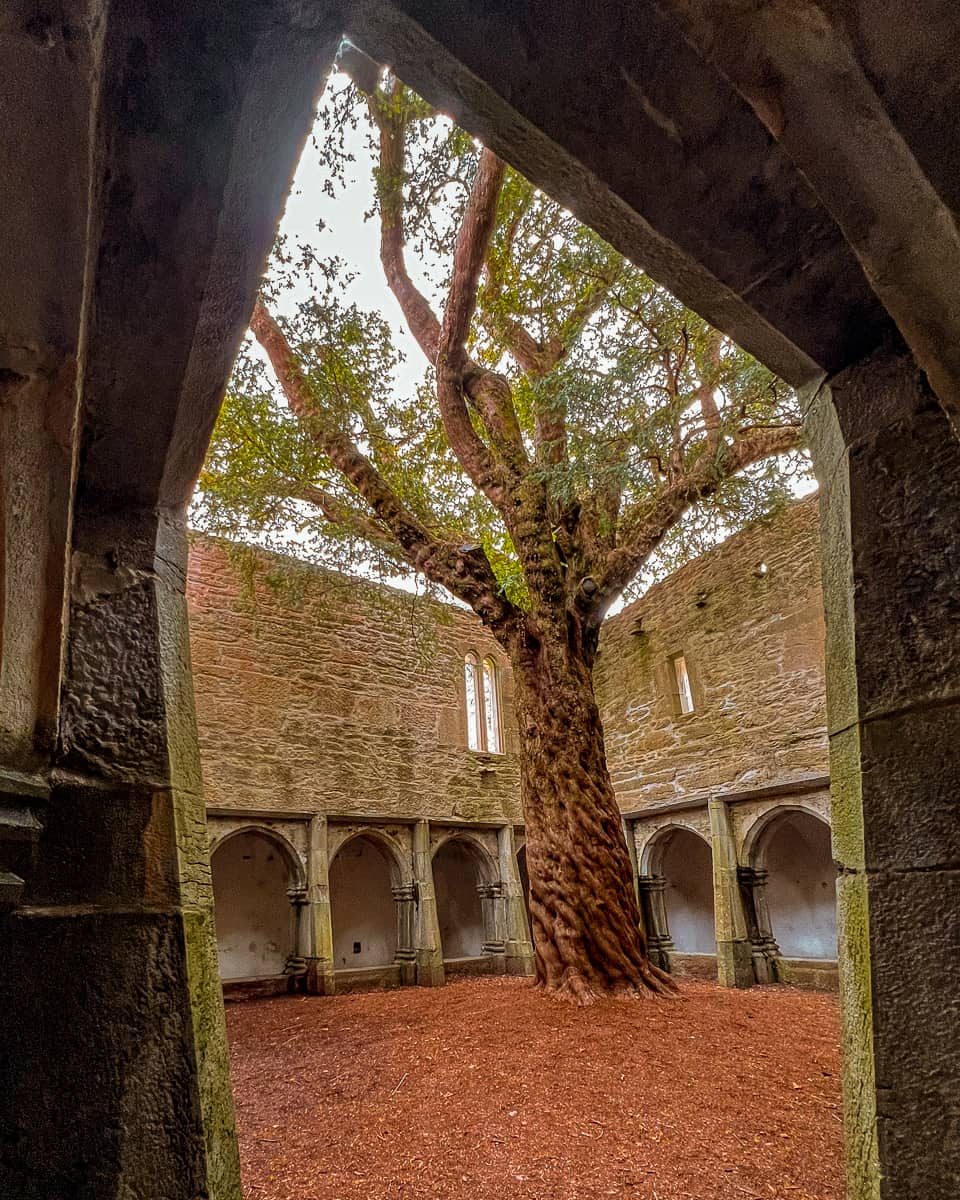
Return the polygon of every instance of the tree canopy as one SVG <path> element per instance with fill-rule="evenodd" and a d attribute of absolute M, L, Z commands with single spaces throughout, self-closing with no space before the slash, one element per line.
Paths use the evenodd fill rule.
<path fill-rule="evenodd" d="M 250 325 L 260 352 L 241 354 L 202 480 L 201 518 L 209 528 L 280 536 L 333 565 L 371 563 L 385 572 L 415 571 L 472 607 L 509 656 L 512 668 L 537 977 L 548 993 L 583 1005 L 599 995 L 672 990 L 670 979 L 648 959 L 591 679 L 603 615 L 668 541 L 675 551 L 725 522 L 733 525 L 783 500 L 788 488 L 781 457 L 801 444 L 793 396 L 767 371 L 683 306 L 574 217 L 421 101 L 387 72 L 365 71 L 367 94 L 353 87 L 334 92 L 318 142 L 333 193 L 350 162 L 343 131 L 365 129 L 374 163 L 382 272 L 428 369 L 418 388 L 393 388 L 400 355 L 384 319 L 344 299 L 346 264 L 314 247 L 280 241 Z"/>
<path fill-rule="evenodd" d="M 453 451 L 438 401 L 435 358 L 455 279 L 456 245 L 484 164 L 498 176 L 485 218 L 491 227 L 480 261 L 468 265 L 476 284 L 476 307 L 465 324 L 462 349 L 472 382 L 467 387 L 467 441 L 538 480 L 547 496 L 552 534 L 569 567 L 592 579 L 604 608 L 639 578 L 648 582 L 651 555 L 663 574 L 729 530 L 786 502 L 806 460 L 790 451 L 800 443 L 795 397 L 781 381 L 685 307 L 583 224 L 388 75 L 373 95 L 363 96 L 354 85 L 333 88 L 321 111 L 315 139 L 333 195 L 345 190 L 358 137 L 363 136 L 374 164 L 383 269 L 427 364 L 421 385 L 398 393 L 394 378 L 404 352 L 381 313 L 363 310 L 343 297 L 354 269 L 338 255 L 324 252 L 337 230 L 321 226 L 313 245 L 278 239 L 263 290 L 264 308 L 294 352 L 309 406 L 297 413 L 254 341 L 245 344 L 237 361 L 201 481 L 194 520 L 209 530 L 287 550 L 331 566 L 395 577 L 426 566 L 423 545 L 412 552 L 331 457 L 322 432 L 333 430 L 350 443 L 433 542 L 483 553 L 502 596 L 521 608 L 529 604 L 528 582 L 502 512 Z M 437 571 L 430 578 L 470 602 Z"/>

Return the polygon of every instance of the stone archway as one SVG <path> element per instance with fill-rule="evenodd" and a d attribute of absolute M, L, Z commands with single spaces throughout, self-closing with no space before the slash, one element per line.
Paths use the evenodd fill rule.
<path fill-rule="evenodd" d="M 789 960 L 835 961 L 837 956 L 836 898 L 836 871 L 832 857 L 830 827 L 820 816 L 809 809 L 792 806 L 773 809 L 752 834 L 745 849 L 748 863 L 762 883 L 770 930 L 782 957 Z"/>
<path fill-rule="evenodd" d="M 481 846 L 470 838 L 456 836 L 443 841 L 434 853 L 432 864 L 438 923 L 444 963 L 451 964 L 503 952 L 503 938 L 498 936 L 496 906 L 501 890 L 494 864 Z"/>
<path fill-rule="evenodd" d="M 218 843 L 211 857 L 220 978 L 225 982 L 280 977 L 296 953 L 296 910 L 290 907 L 302 888 L 302 868 L 293 848 L 274 832 L 247 826 L 227 836 Z"/>
<path fill-rule="evenodd" d="M 329 877 L 334 971 L 389 967 L 395 962 L 398 946 L 397 892 L 400 878 L 399 869 L 392 856 L 376 838 L 360 833 L 339 848 L 330 866 Z"/>
<path fill-rule="evenodd" d="M 714 905 L 712 849 L 704 837 L 686 826 L 672 825 L 656 832 L 645 846 L 641 857 L 640 898 L 652 957 L 665 969 L 713 978 L 716 970 L 716 939 Z"/>

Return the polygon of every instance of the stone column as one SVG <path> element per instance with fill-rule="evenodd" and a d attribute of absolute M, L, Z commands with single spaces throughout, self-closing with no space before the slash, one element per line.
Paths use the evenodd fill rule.
<path fill-rule="evenodd" d="M 413 829 L 414 884 L 416 891 L 415 936 L 416 968 L 416 982 L 422 986 L 438 986 L 445 982 L 442 948 L 433 880 L 429 821 L 419 819 Z"/>
<path fill-rule="evenodd" d="M 652 962 L 664 970 L 673 971 L 673 957 L 676 951 L 669 932 L 664 895 L 666 884 L 665 877 L 657 875 L 638 875 L 638 884 L 641 912 L 647 933 L 648 953 Z"/>
<path fill-rule="evenodd" d="M 0 1044 L 9 1052 L 0 1055 L 0 1195 L 32 1200 L 71 1195 L 100 1200 L 125 1195 L 238 1200 L 241 1194 L 213 913 L 212 880 L 194 712 L 184 592 L 186 541 L 180 524 L 131 511 L 78 513 L 73 537 L 71 598 L 60 716 L 61 753 L 31 871 L 16 909 L 0 918 Z"/>
<path fill-rule="evenodd" d="M 308 939 L 309 933 L 306 915 L 308 911 L 308 889 L 300 887 L 292 887 L 287 889 L 287 895 L 291 908 L 291 950 L 284 967 L 284 973 L 291 977 L 291 987 L 298 986 L 292 981 L 298 981 L 300 988 L 304 986 L 307 973 L 307 957 L 309 946 Z"/>
<path fill-rule="evenodd" d="M 765 889 L 768 874 L 766 870 L 749 867 L 739 867 L 737 876 L 743 910 L 746 922 L 755 982 L 762 984 L 782 982 L 782 975 L 780 951 L 772 931 Z"/>
<path fill-rule="evenodd" d="M 502 957 L 505 952 L 505 939 L 502 909 L 502 890 L 500 881 L 489 883 L 480 883 L 477 888 L 480 899 L 484 934 L 482 953 Z"/>
<path fill-rule="evenodd" d="M 394 886 L 391 890 L 396 905 L 397 923 L 397 946 L 395 958 L 400 967 L 401 984 L 410 985 L 416 983 L 415 914 L 415 901 L 416 891 L 413 883 Z"/>
<path fill-rule="evenodd" d="M 633 822 L 624 818 L 621 823 L 628 854 L 630 860 L 634 891 L 638 906 L 640 906 L 639 867 L 636 846 L 636 838 Z"/>
<path fill-rule="evenodd" d="M 535 960 L 522 884 L 518 868 L 513 826 L 506 825 L 498 830 L 499 866 L 501 880 L 506 970 L 508 974 L 530 976 L 535 975 Z"/>
<path fill-rule="evenodd" d="M 956 1195 L 960 1176 L 960 866 L 960 609 L 960 440 L 907 352 L 881 351 L 834 377 L 811 401 L 807 421 L 820 485 L 834 856 L 839 864 L 838 919 L 848 1190 L 851 1200 L 905 1200 Z"/>
<path fill-rule="evenodd" d="M 752 954 L 738 877 L 738 868 L 735 843 L 728 806 L 722 799 L 714 798 L 708 802 L 712 852 L 715 931 L 718 982 L 724 986 L 749 987 L 755 982 Z"/>
<path fill-rule="evenodd" d="M 307 902 L 305 915 L 307 926 L 304 948 L 307 968 L 307 990 L 314 994 L 333 995 L 335 990 L 332 919 L 329 884 L 328 822 L 325 816 L 317 815 L 310 819 L 307 867 Z"/>

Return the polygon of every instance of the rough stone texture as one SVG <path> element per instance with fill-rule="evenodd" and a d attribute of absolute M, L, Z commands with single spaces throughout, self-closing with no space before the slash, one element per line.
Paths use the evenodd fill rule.
<path fill-rule="evenodd" d="M 205 816 L 200 790 L 183 595 L 185 559 L 177 535 L 270 243 L 286 186 L 342 25 L 336 11 L 315 11 L 306 23 L 286 4 L 153 3 L 66 0 L 46 6 L 14 2 L 0 16 L 0 147 L 3 151 L 0 308 L 0 772 L 4 781 L 0 806 L 0 892 L 20 907 L 0 917 L 0 1194 L 39 1200 L 116 1200 L 120 1196 L 236 1200 L 240 1187 L 213 928 Z M 6 844 L 24 801 L 41 799 L 45 784 L 50 798 L 28 814 L 37 830 L 20 886 L 9 886 Z"/>
<path fill-rule="evenodd" d="M 1 410 L 3 608 L 0 753 L 5 772 L 47 767 L 54 734 L 67 522 L 63 491 L 71 462 L 89 513 L 109 493 L 118 511 L 180 504 L 194 479 L 310 110 L 315 76 L 345 21 L 336 7 L 319 4 L 159 0 L 149 5 L 72 0 L 43 6 L 15 0 L 0 15 L 3 279 L 0 283 L 0 360 Z M 957 1118 L 931 1112 L 919 1090 L 957 1097 L 956 944 L 955 843 L 929 844 L 949 823 L 956 796 L 956 577 L 956 444 L 918 381 L 889 359 L 834 386 L 842 434 L 816 439 L 825 503 L 832 747 L 837 855 L 845 868 L 843 920 L 851 1196 L 872 1197 L 881 1185 L 873 1162 L 874 1052 L 881 1095 L 880 1163 L 887 1196 L 956 1194 Z M 363 1 L 351 19 L 395 65 L 556 195 L 582 201 L 580 211 L 716 322 L 797 380 L 855 361 L 887 323 L 821 203 L 742 102 L 650 5 L 552 6 L 533 1 L 494 5 Z M 198 1195 L 195 1108 L 178 1093 L 175 1154 L 153 1137 L 157 1115 L 139 1087 L 140 1054 L 150 1098 L 198 1086 L 186 1043 L 206 1049 L 181 1019 L 185 977 L 153 979 L 128 1006 L 125 980 L 185 936 L 189 953 L 211 942 L 198 909 L 186 912 L 176 938 L 153 937 L 153 912 L 142 907 L 117 942 L 118 921 L 64 909 L 1 920 L 4 999 L 0 1005 L 12 1082 L 1 1087 L 3 1192 L 35 1194 L 100 1197 Z M 905 23 L 901 5 L 885 1 L 830 7 L 899 133 L 945 203 L 957 207 L 957 6 L 919 0 Z M 175 828 L 178 878 L 203 893 L 202 807 L 168 804 L 163 830 Z M 76 690 L 70 699 L 73 764 L 94 762 L 97 738 Z M 110 770 L 103 823 L 143 801 L 113 769 L 137 769 L 130 752 Z M 903 863 L 891 864 L 892 831 L 911 825 L 918 804 L 925 814 Z M 145 1047 L 159 1029 L 179 1050 L 157 1075 Z M 65 448 L 60 422 L 77 397 L 84 445 Z M 95 868 L 97 887 L 134 886 L 135 869 Z M 157 607 L 160 637 L 171 636 L 183 664 L 182 629 Z M 192 736 L 181 711 L 183 743 L 167 745 L 169 763 L 190 756 Z M 169 846 L 151 825 L 147 859 L 170 862 Z M 856 139 L 858 114 L 839 88 L 833 101 Z M 888 401 L 920 398 L 910 414 L 890 417 Z M 130 843 L 91 836 L 90 855 Z M 53 1151 L 64 1112 L 73 1119 L 72 1135 Z M 103 1119 L 121 1092 L 127 1120 Z M 35 1177 L 45 1153 L 57 1174 Z M 206 964 L 190 965 L 190 980 L 204 980 Z"/>
<path fill-rule="evenodd" d="M 275 588 L 259 573 L 252 591 L 245 585 L 239 565 L 222 545 L 196 538 L 191 549 L 188 594 L 194 676 L 206 800 L 209 807 L 270 811 L 322 812 L 332 816 L 372 815 L 512 823 L 521 821 L 510 674 L 503 655 L 471 614 L 369 584 L 351 584 L 337 577 L 288 562 L 293 578 Z M 499 664 L 506 755 L 479 753 L 466 749 L 463 659 L 469 649 Z"/>
<path fill-rule="evenodd" d="M 957 843 L 960 628 L 957 517 L 960 506 L 960 445 L 920 372 L 907 355 L 894 346 L 840 375 L 813 400 L 808 420 L 823 493 L 824 579 L 828 642 L 828 700 L 834 804 L 834 852 L 842 870 L 839 903 L 848 1165 L 851 1195 L 909 1200 L 960 1192 L 960 1011 L 960 942 L 956 915 L 960 898 L 960 848 Z"/>
<path fill-rule="evenodd" d="M 754 525 L 675 573 L 604 625 L 596 677 L 611 774 L 621 807 L 628 812 L 660 803 L 726 795 L 805 781 L 828 774 L 817 499 L 811 496 L 768 521 Z M 694 693 L 695 711 L 680 716 L 672 699 L 670 655 L 684 654 Z M 761 562 L 768 566 L 765 576 L 755 574 Z"/>
<path fill-rule="evenodd" d="M 0 757 L 9 766 L 32 770 L 50 758 L 56 731 L 60 615 L 63 602 L 72 458 L 72 429 L 77 407 L 77 358 L 86 253 L 84 237 L 90 184 L 90 108 L 99 46 L 88 25 L 100 5 L 94 0 L 60 0 L 57 20 L 42 18 L 31 0 L 10 0 L 0 14 L 0 158 L 5 163 L 0 252 L 4 267 L 0 281 Z M 35 191 L 43 203 L 15 203 Z"/>

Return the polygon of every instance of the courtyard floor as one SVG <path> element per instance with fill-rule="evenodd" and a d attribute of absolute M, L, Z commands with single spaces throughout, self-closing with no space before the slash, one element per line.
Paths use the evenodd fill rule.
<path fill-rule="evenodd" d="M 578 1010 L 543 999 L 525 980 L 491 978 L 455 982 L 442 989 L 410 989 L 331 998 L 288 997 L 228 1005 L 228 1021 L 246 1200 L 425 1200 L 452 1196 L 460 1200 L 588 1200 L 612 1196 L 647 1200 L 840 1199 L 842 1195 L 838 1007 L 833 995 L 777 988 L 736 991 L 690 981 L 677 1001 L 618 1001 Z"/>

